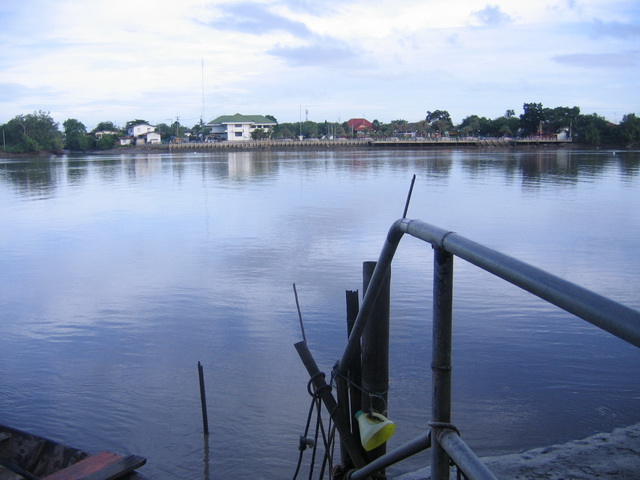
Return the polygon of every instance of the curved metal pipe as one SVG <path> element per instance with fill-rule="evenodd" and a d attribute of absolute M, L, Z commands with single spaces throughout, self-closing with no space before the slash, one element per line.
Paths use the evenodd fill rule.
<path fill-rule="evenodd" d="M 393 225 L 403 232 L 442 248 L 451 253 L 555 305 L 640 348 L 640 312 L 632 309 L 535 267 L 474 242 L 453 232 L 447 231 L 418 220 L 400 220 Z"/>

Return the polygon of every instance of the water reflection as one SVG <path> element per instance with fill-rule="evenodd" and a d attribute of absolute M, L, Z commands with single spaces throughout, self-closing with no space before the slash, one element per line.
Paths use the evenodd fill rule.
<path fill-rule="evenodd" d="M 640 258 L 634 254 L 640 234 L 639 153 L 517 150 L 395 152 L 338 150 L 310 152 L 196 152 L 75 156 L 0 161 L 0 327 L 0 411 L 5 421 L 94 450 L 132 451 L 149 457 L 148 471 L 154 479 L 205 478 L 215 472 L 230 478 L 251 478 L 266 470 L 271 478 L 286 478 L 292 473 L 310 399 L 304 391 L 308 378 L 291 345 L 301 338 L 291 284 L 296 283 L 310 347 L 322 369 L 329 370 L 345 346 L 344 291 L 360 288 L 361 262 L 376 259 L 391 223 L 401 215 L 412 174 L 418 175 L 409 215 L 452 230 L 640 309 Z M 457 262 L 455 284 L 454 413 L 468 440 L 484 454 L 563 441 L 640 420 L 637 387 L 638 352 L 462 262 Z M 432 250 L 408 238 L 399 247 L 392 279 L 392 381 L 389 404 L 398 427 L 394 446 L 423 432 L 429 419 L 430 297 Z M 200 360 L 210 367 L 213 387 L 208 392 L 212 436 L 203 443 L 195 363 Z"/>
<path fill-rule="evenodd" d="M 392 156 L 371 151 L 290 152 L 286 154 L 268 151 L 219 152 L 206 154 L 190 153 L 171 154 L 159 153 L 139 153 L 132 155 L 113 155 L 45 157 L 36 157 L 17 160 L 0 160 L 0 179 L 13 185 L 23 193 L 48 198 L 55 193 L 56 189 L 65 185 L 77 186 L 94 174 L 101 180 L 113 182 L 120 175 L 124 174 L 133 179 L 159 175 L 167 166 L 179 177 L 194 169 L 200 169 L 203 175 L 212 178 L 227 178 L 238 181 L 256 181 L 272 177 L 282 170 L 299 169 L 312 173 L 328 168 L 335 168 L 357 174 L 373 172 L 388 168 L 403 171 L 410 169 L 424 173 L 433 181 L 437 179 L 444 180 L 450 177 L 453 162 L 460 161 L 463 169 L 474 181 L 485 175 L 502 174 L 505 179 L 512 179 L 517 175 L 521 177 L 524 189 L 549 183 L 574 185 L 581 177 L 590 178 L 598 177 L 615 165 L 628 181 L 640 173 L 639 157 L 631 152 L 586 152 L 560 149 L 556 150 L 539 149 L 531 151 L 510 151 L 497 153 L 493 151 L 414 152 L 394 152 Z"/>

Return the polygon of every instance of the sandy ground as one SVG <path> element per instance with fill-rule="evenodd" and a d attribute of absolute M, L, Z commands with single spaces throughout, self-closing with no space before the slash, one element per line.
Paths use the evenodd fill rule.
<path fill-rule="evenodd" d="M 539 480 L 591 480 L 595 479 L 640 480 L 640 423 L 624 428 L 617 429 L 610 433 L 602 433 L 583 439 L 564 444 L 530 450 L 526 452 L 483 458 L 485 463 L 498 479 Z M 395 477 L 394 480 L 424 480 L 430 478 L 430 467 Z M 451 478 L 457 478 L 453 474 Z"/>

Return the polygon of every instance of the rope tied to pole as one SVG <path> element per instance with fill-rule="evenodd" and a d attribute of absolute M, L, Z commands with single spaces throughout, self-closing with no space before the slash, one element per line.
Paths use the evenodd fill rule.
<path fill-rule="evenodd" d="M 318 378 L 325 378 L 326 376 L 324 372 L 319 371 L 311 376 L 307 386 L 307 390 L 312 399 L 308 415 L 304 434 L 300 436 L 298 445 L 299 455 L 297 466 L 294 474 L 293 479 L 297 479 L 301 467 L 303 452 L 308 448 L 312 448 L 312 454 L 308 479 L 312 480 L 320 434 L 322 437 L 322 443 L 325 448 L 325 453 L 318 478 L 323 479 L 327 463 L 331 471 L 333 468 L 333 458 L 335 443 L 335 432 L 336 428 L 330 417 L 328 429 L 328 433 L 325 429 L 321 414 L 322 408 L 321 395 L 323 391 L 332 389 L 331 384 L 326 384 L 317 389 L 313 382 Z M 317 412 L 316 419 L 315 432 L 313 438 L 308 438 L 314 408 Z M 330 415 L 334 412 L 329 412 Z"/>
<path fill-rule="evenodd" d="M 384 406 L 384 411 L 386 411 L 386 397 L 388 393 L 388 389 L 382 392 L 372 392 L 368 391 L 343 374 L 338 370 L 338 365 L 336 364 L 332 370 L 331 383 L 332 386 L 335 386 L 335 377 L 338 376 L 345 380 L 349 386 L 353 387 L 357 389 L 361 392 L 369 397 L 369 402 L 370 408 L 367 413 L 371 413 L 372 398 L 380 399 Z"/>

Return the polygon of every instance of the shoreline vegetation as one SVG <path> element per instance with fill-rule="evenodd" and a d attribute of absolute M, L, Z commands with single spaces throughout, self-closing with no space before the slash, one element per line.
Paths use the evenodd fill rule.
<path fill-rule="evenodd" d="M 67 152 L 122 151 L 120 145 L 123 141 L 139 143 L 140 139 L 133 137 L 134 126 L 143 124 L 153 129 L 159 143 L 139 145 L 135 148 L 172 149 L 234 148 L 238 149 L 361 147 L 393 148 L 408 147 L 412 148 L 457 147 L 498 147 L 543 146 L 561 141 L 586 147 L 633 148 L 640 146 L 640 118 L 634 113 L 625 114 L 619 123 L 612 123 L 597 114 L 581 114 L 579 107 L 544 108 L 541 103 L 524 103 L 522 114 L 517 117 L 514 110 L 507 110 L 504 115 L 494 119 L 471 115 L 455 125 L 447 110 L 428 111 L 424 119 L 413 123 L 400 119 L 385 123 L 376 120 L 354 119 L 344 122 L 316 122 L 307 120 L 280 124 L 272 115 L 265 115 L 275 126 L 264 129 L 255 127 L 251 131 L 251 140 L 215 142 L 211 125 L 202 120 L 190 128 L 180 124 L 177 119 L 172 125 L 161 123 L 155 126 L 142 119 L 129 120 L 123 128 L 110 121 L 101 122 L 90 132 L 80 120 L 69 118 L 61 126 L 46 112 L 41 111 L 15 117 L 0 127 L 2 134 L 0 150 L 6 154 L 33 153 L 45 152 L 56 154 Z"/>

